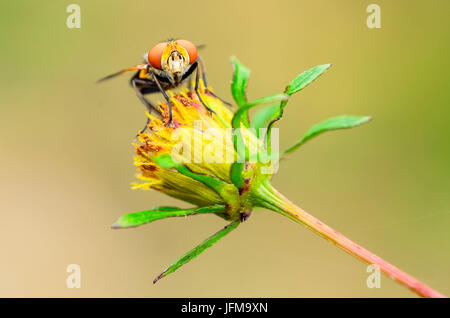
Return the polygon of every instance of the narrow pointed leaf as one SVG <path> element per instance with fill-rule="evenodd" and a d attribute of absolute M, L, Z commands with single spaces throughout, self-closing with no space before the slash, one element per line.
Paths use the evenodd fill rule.
<path fill-rule="evenodd" d="M 327 70 L 331 65 L 332 64 L 326 64 L 322 65 L 319 65 L 312 68 L 302 73 L 298 76 L 290 83 L 286 89 L 285 93 L 288 95 L 291 95 L 301 90 L 311 83 L 313 81 Z"/>
<path fill-rule="evenodd" d="M 265 97 L 250 103 L 238 109 L 234 115 L 232 120 L 233 134 L 233 139 L 234 147 L 239 157 L 240 161 L 249 161 L 249 151 L 247 145 L 246 145 L 241 133 L 241 124 L 243 124 L 243 118 L 248 115 L 248 110 L 263 103 L 274 100 L 279 99 L 286 101 L 288 97 L 286 94 L 278 94 L 266 97 Z M 234 185 L 238 188 L 242 188 L 244 185 L 244 179 L 242 176 L 242 172 L 244 168 L 244 162 L 234 162 L 231 168 L 231 179 Z M 260 130 L 254 127 L 257 137 Z M 277 108 L 275 110 L 278 108 L 278 104 L 274 104 Z"/>
<path fill-rule="evenodd" d="M 155 283 L 162 278 L 175 271 L 183 265 L 196 257 L 208 248 L 210 247 L 220 239 L 229 233 L 239 225 L 241 221 L 236 221 L 231 223 L 224 228 L 213 235 L 204 241 L 199 245 L 188 252 L 172 264 L 164 271 L 157 276 L 153 282 Z"/>
<path fill-rule="evenodd" d="M 133 213 L 129 213 L 122 216 L 111 226 L 114 229 L 127 228 L 139 226 L 153 221 L 165 218 L 172 217 L 184 216 L 200 214 L 205 213 L 220 213 L 225 211 L 225 207 L 221 205 L 213 205 L 215 206 L 187 209 L 183 209 L 175 207 L 159 207 L 152 209 Z"/>
<path fill-rule="evenodd" d="M 244 106 L 238 109 L 234 115 L 232 121 L 232 126 L 235 130 L 233 136 L 234 146 L 238 154 L 241 158 L 248 159 L 248 150 L 245 144 L 240 131 L 241 125 L 243 123 L 245 127 L 244 119 L 248 115 L 248 111 L 252 108 L 269 101 L 278 100 L 284 101 L 288 99 L 288 96 L 285 94 L 275 94 L 275 95 L 264 97 L 255 101 L 251 102 Z M 243 147 L 238 146 L 240 142 Z M 244 149 L 245 153 L 241 153 Z M 258 131 L 256 129 L 256 134 Z"/>
<path fill-rule="evenodd" d="M 246 68 L 234 57 L 231 60 L 233 65 L 234 71 L 232 83 L 231 88 L 233 97 L 239 107 L 245 106 L 247 102 L 246 94 L 245 90 L 247 85 L 250 74 L 250 71 Z"/>
<path fill-rule="evenodd" d="M 244 107 L 247 103 L 246 88 L 250 74 L 250 71 L 245 67 L 233 56 L 231 60 L 234 68 L 233 78 L 231 86 L 232 93 L 233 97 L 239 108 Z M 245 127 L 249 127 L 248 115 L 245 114 L 243 120 Z"/>
<path fill-rule="evenodd" d="M 276 94 L 260 98 L 251 102 L 249 102 L 243 107 L 248 106 L 250 106 L 251 107 L 274 101 L 279 100 L 287 100 L 288 98 L 289 97 L 285 94 L 281 93 L 280 94 Z"/>
<path fill-rule="evenodd" d="M 285 90 L 285 94 L 289 96 L 303 89 L 312 82 L 329 68 L 332 64 L 322 64 L 324 65 L 319 65 L 307 70 L 299 75 L 287 86 Z M 267 128 L 266 141 L 266 147 L 269 155 L 271 151 L 270 139 L 271 135 L 271 131 L 273 127 L 274 123 L 281 119 L 284 109 L 287 104 L 288 100 L 282 100 L 277 111 L 275 111 L 273 117 L 271 118 Z"/>
<path fill-rule="evenodd" d="M 258 138 L 259 138 L 259 129 L 267 127 L 268 124 L 270 120 L 271 120 L 278 110 L 279 106 L 279 104 L 272 104 L 265 107 L 260 110 L 253 116 L 251 121 L 252 125 L 252 127 L 256 129 L 256 133 Z"/>
<path fill-rule="evenodd" d="M 309 140 L 327 131 L 341 129 L 346 129 L 358 126 L 367 122 L 371 120 L 371 117 L 367 116 L 339 116 L 332 118 L 328 119 L 310 128 L 300 140 L 295 144 L 286 150 L 284 153 L 285 155 L 294 151 L 303 144 Z"/>
<path fill-rule="evenodd" d="M 233 135 L 233 144 L 236 151 L 240 159 L 245 159 L 248 152 L 247 146 L 244 141 L 241 132 L 241 128 L 242 118 L 248 110 L 250 106 L 246 106 L 238 109 L 234 115 L 232 119 Z"/>
<path fill-rule="evenodd" d="M 274 125 L 277 121 L 281 119 L 282 115 L 282 108 L 285 106 L 281 105 L 284 103 L 284 105 L 288 102 L 286 101 L 282 101 L 280 104 L 280 105 L 274 114 L 273 118 L 270 121 L 267 127 L 266 135 L 265 139 L 266 143 L 266 149 L 268 154 L 270 155 L 272 151 L 271 146 L 271 137 L 272 129 Z"/>

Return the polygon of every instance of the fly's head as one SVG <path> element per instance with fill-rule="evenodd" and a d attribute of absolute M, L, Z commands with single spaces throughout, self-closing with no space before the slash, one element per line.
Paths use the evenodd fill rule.
<path fill-rule="evenodd" d="M 189 41 L 185 40 L 176 40 L 174 41 L 163 42 L 154 46 L 148 53 L 147 60 L 152 67 L 163 72 L 163 74 L 167 76 L 171 82 L 180 82 L 183 75 L 197 59 L 197 49 L 195 45 Z"/>

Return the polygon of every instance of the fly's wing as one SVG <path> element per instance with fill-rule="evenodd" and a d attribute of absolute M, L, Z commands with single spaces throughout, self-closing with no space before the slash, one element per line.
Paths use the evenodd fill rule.
<path fill-rule="evenodd" d="M 150 64 L 148 60 L 148 53 L 144 53 L 142 56 L 144 63 L 148 64 L 146 65 Z"/>
<path fill-rule="evenodd" d="M 109 75 L 102 78 L 97 81 L 97 83 L 99 83 L 110 79 L 125 73 L 128 72 L 133 71 L 144 70 L 147 68 L 147 64 L 141 64 L 136 66 L 130 67 L 125 69 Z"/>

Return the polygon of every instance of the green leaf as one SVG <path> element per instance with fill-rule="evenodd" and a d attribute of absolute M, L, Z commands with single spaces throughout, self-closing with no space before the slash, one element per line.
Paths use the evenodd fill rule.
<path fill-rule="evenodd" d="M 247 86 L 250 74 L 250 71 L 246 68 L 233 56 L 231 60 L 233 65 L 234 70 L 232 83 L 231 85 L 232 95 L 238 106 L 238 108 L 245 108 L 247 109 L 243 112 L 241 121 L 246 128 L 250 127 L 248 116 L 248 110 L 247 106 L 251 106 L 251 107 L 272 101 L 280 99 L 284 101 L 288 99 L 288 96 L 285 94 L 277 94 L 261 98 L 251 102 L 248 102 L 246 95 L 246 86 Z"/>
<path fill-rule="evenodd" d="M 234 147 L 238 155 L 238 158 L 242 161 L 249 161 L 249 151 L 247 146 L 242 136 L 240 128 L 243 121 L 244 116 L 248 116 L 248 110 L 263 103 L 274 100 L 279 99 L 283 101 L 287 100 L 288 96 L 285 94 L 275 94 L 275 95 L 264 97 L 253 102 L 251 102 L 237 110 L 232 119 L 233 135 L 233 141 Z M 234 162 L 231 168 L 231 179 L 234 185 L 239 189 L 243 188 L 245 184 L 242 176 L 242 172 L 244 168 L 244 163 L 240 162 Z M 256 135 L 259 136 L 259 129 L 255 129 Z M 274 105 L 278 108 L 278 104 Z"/>
<path fill-rule="evenodd" d="M 242 107 L 246 107 L 248 106 L 250 108 L 259 105 L 276 100 L 280 100 L 284 101 L 288 99 L 289 96 L 285 95 L 287 94 L 279 93 L 281 94 L 276 94 L 260 98 L 251 102 L 249 102 L 244 106 Z"/>
<path fill-rule="evenodd" d="M 244 107 L 247 103 L 246 93 L 245 91 L 248 81 L 250 75 L 250 71 L 246 68 L 234 57 L 232 57 L 231 60 L 234 68 L 234 72 L 231 87 L 233 97 L 239 107 Z"/>
<path fill-rule="evenodd" d="M 236 151 L 239 157 L 239 158 L 244 159 L 246 158 L 246 153 L 248 153 L 247 145 L 245 143 L 241 133 L 241 128 L 242 118 L 248 110 L 250 108 L 247 106 L 238 109 L 235 113 L 232 119 L 233 137 L 233 144 Z"/>
<path fill-rule="evenodd" d="M 157 220 L 170 217 L 186 216 L 190 215 L 194 215 L 204 213 L 221 213 L 225 211 L 225 207 L 221 205 L 213 205 L 215 206 L 186 209 L 182 209 L 175 207 L 159 207 L 152 209 L 133 213 L 129 213 L 122 216 L 111 226 L 113 229 L 117 229 L 134 227 L 138 226 Z"/>
<path fill-rule="evenodd" d="M 234 130 L 233 135 L 234 148 L 240 157 L 246 160 L 248 159 L 248 150 L 245 144 L 240 131 L 241 123 L 243 123 L 245 127 L 244 119 L 248 114 L 249 109 L 257 106 L 263 103 L 279 99 L 283 101 L 287 100 L 288 96 L 285 94 L 277 94 L 261 98 L 255 101 L 251 102 L 237 110 L 232 119 L 232 126 Z M 241 144 L 245 147 L 239 147 L 239 143 L 243 143 Z M 241 153 L 243 149 L 246 153 Z"/>
<path fill-rule="evenodd" d="M 250 71 L 246 68 L 234 57 L 232 57 L 231 60 L 234 69 L 233 78 L 231 86 L 232 93 L 233 97 L 239 108 L 244 107 L 247 103 L 246 88 L 250 74 Z M 248 115 L 246 114 L 243 120 L 245 127 L 249 127 Z"/>
<path fill-rule="evenodd" d="M 153 156 L 152 158 L 155 162 L 157 164 L 161 167 L 165 169 L 168 169 L 175 168 L 181 165 L 180 163 L 175 162 L 169 154 L 159 154 L 161 155 Z"/>
<path fill-rule="evenodd" d="M 245 185 L 245 183 L 244 179 L 242 175 L 243 170 L 245 166 L 245 163 L 239 162 L 234 162 L 231 167 L 230 176 L 233 183 L 238 189 L 242 189 Z"/>
<path fill-rule="evenodd" d="M 277 104 L 272 104 L 265 107 L 258 111 L 252 118 L 252 127 L 256 129 L 256 133 L 258 138 L 260 137 L 259 133 L 259 129 L 267 127 L 268 124 L 270 120 L 271 120 L 278 110 L 279 106 L 278 102 Z"/>
<path fill-rule="evenodd" d="M 270 155 L 272 151 L 271 148 L 271 134 L 273 126 L 282 116 L 282 107 L 284 107 L 282 104 L 287 102 L 281 102 L 276 111 L 273 118 L 271 120 L 268 125 L 266 133 L 266 149 L 268 154 Z"/>
<path fill-rule="evenodd" d="M 346 129 L 358 126 L 367 122 L 371 120 L 371 117 L 367 116 L 340 116 L 331 118 L 324 121 L 311 127 L 300 140 L 295 144 L 287 149 L 284 153 L 285 155 L 294 151 L 303 144 L 309 140 L 327 131 L 341 129 Z"/>
<path fill-rule="evenodd" d="M 307 70 L 299 75 L 287 86 L 285 90 L 285 94 L 289 96 L 303 89 L 312 82 L 329 68 L 332 64 L 322 64 L 324 65 L 319 65 Z M 271 133 L 274 123 L 281 119 L 284 109 L 287 104 L 288 100 L 282 100 L 279 105 L 278 110 L 274 112 L 273 116 L 270 120 L 267 130 L 266 139 L 266 147 L 269 154 L 271 153 L 271 147 L 270 143 Z"/>
<path fill-rule="evenodd" d="M 298 76 L 290 83 L 286 89 L 285 93 L 288 95 L 291 95 L 303 89 L 304 88 L 322 74 L 332 65 L 330 64 L 325 64 L 323 65 L 319 65 L 312 68 L 302 73 Z"/>
<path fill-rule="evenodd" d="M 188 252 L 172 264 L 165 270 L 156 277 L 153 283 L 155 283 L 162 278 L 175 271 L 183 265 L 196 257 L 219 240 L 229 233 L 239 225 L 241 221 L 236 221 L 231 223 L 224 228 L 213 235 L 204 241 L 199 245 Z"/>

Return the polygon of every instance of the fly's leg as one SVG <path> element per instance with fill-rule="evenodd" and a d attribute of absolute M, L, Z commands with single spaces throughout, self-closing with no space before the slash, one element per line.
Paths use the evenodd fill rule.
<path fill-rule="evenodd" d="M 158 110 L 146 99 L 141 91 L 142 87 L 138 86 L 138 83 L 142 84 L 138 78 L 134 78 L 130 81 L 138 97 L 141 101 L 146 107 L 149 113 L 153 113 L 155 112 L 160 116 L 161 116 Z M 150 122 L 150 118 L 147 117 L 147 121 L 145 126 L 138 134 L 138 135 L 143 133 L 147 129 L 148 125 Z"/>
<path fill-rule="evenodd" d="M 143 129 L 140 131 L 139 132 L 136 137 L 141 134 L 145 132 L 148 127 L 148 126 L 150 122 L 150 118 L 148 117 L 147 116 L 147 120 L 145 125 Z"/>
<path fill-rule="evenodd" d="M 191 66 L 189 70 L 183 75 L 183 79 L 181 80 L 184 80 L 190 77 L 194 71 L 195 69 L 196 71 L 196 75 L 194 83 L 194 87 L 192 87 L 192 81 L 189 80 L 189 82 L 188 86 L 190 90 L 194 89 L 201 103 L 210 114 L 215 113 L 212 109 L 209 108 L 203 100 L 199 93 L 199 86 L 200 72 L 199 68 L 201 67 L 199 63 L 199 61 L 195 61 Z M 203 72 L 202 71 L 202 75 L 204 83 L 205 83 L 206 78 Z M 197 59 L 200 60 L 200 57 Z M 214 94 L 211 95 L 215 96 Z"/>
<path fill-rule="evenodd" d="M 199 72 L 200 64 L 199 66 L 198 64 L 196 73 L 195 84 L 194 89 L 200 101 L 207 111 L 209 111 L 210 115 L 213 113 L 215 114 L 215 113 L 212 109 L 208 107 L 202 99 L 199 93 L 199 76 L 200 70 Z"/>
<path fill-rule="evenodd" d="M 169 96 L 167 95 L 165 91 L 162 87 L 158 80 L 153 72 L 149 73 L 151 74 L 153 80 L 156 84 L 159 90 L 163 95 L 167 102 L 169 113 L 169 120 L 167 126 L 173 126 L 172 108 Z"/>
<path fill-rule="evenodd" d="M 186 72 L 183 76 L 182 79 L 182 84 L 183 82 L 187 83 L 186 86 L 191 92 L 194 88 L 194 86 L 190 76 L 192 75 L 192 74 L 198 66 L 198 61 L 195 61 Z"/>
<path fill-rule="evenodd" d="M 233 105 L 219 97 L 211 91 L 208 89 L 208 85 L 206 76 L 206 72 L 203 60 L 199 55 L 198 60 L 199 64 L 199 68 L 201 68 L 202 78 L 205 88 L 205 93 L 209 93 L 210 94 L 214 97 L 218 99 L 224 103 L 230 106 Z"/>
<path fill-rule="evenodd" d="M 159 110 L 146 99 L 143 94 L 141 90 L 144 88 L 143 85 L 148 84 L 146 82 L 141 80 L 137 78 L 132 78 L 131 83 L 138 97 L 141 101 L 146 107 L 150 114 L 151 113 L 156 112 L 160 117 L 160 113 Z"/>

